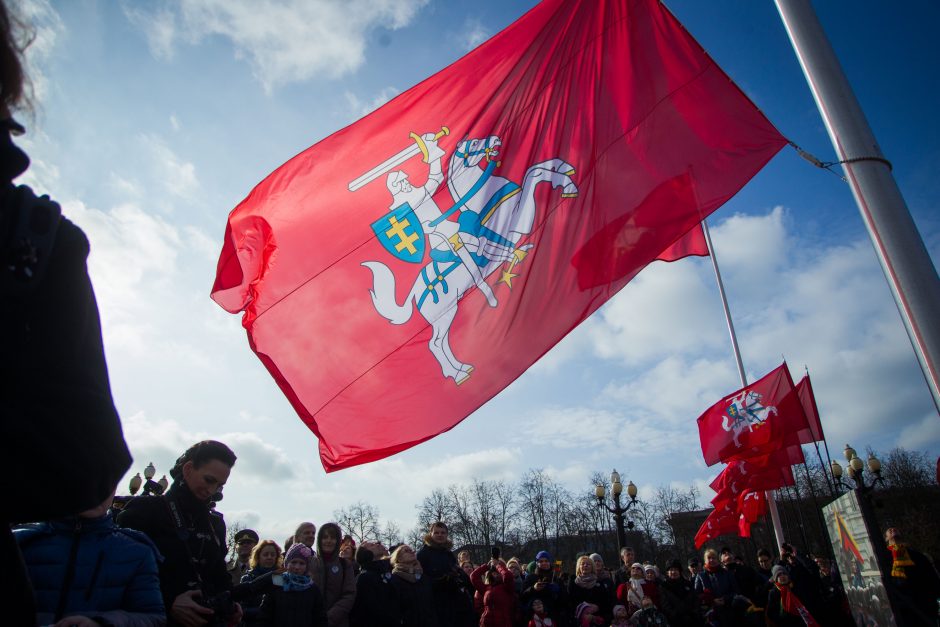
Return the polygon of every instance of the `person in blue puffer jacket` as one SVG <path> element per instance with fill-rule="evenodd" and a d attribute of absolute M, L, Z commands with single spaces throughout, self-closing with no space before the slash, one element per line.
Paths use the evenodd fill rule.
<path fill-rule="evenodd" d="M 14 535 L 23 556 L 35 594 L 38 623 L 42 625 L 55 624 L 76 625 L 80 627 L 107 625 L 142 627 L 161 626 L 166 624 L 165 610 L 158 577 L 157 562 L 162 559 L 156 548 L 146 535 L 140 532 L 117 527 L 108 513 L 113 495 L 103 503 L 74 517 L 14 528 Z"/>

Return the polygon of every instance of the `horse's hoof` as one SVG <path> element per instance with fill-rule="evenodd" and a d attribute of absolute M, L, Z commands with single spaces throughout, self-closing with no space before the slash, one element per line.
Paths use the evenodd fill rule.
<path fill-rule="evenodd" d="M 469 379 L 470 375 L 470 371 L 460 371 L 455 377 L 455 382 L 458 386 L 462 384 Z"/>
<path fill-rule="evenodd" d="M 575 168 L 571 168 L 571 169 L 563 173 L 564 175 L 569 176 L 573 176 L 575 173 Z"/>
<path fill-rule="evenodd" d="M 574 198 L 578 196 L 577 192 L 573 193 L 562 193 L 561 196 L 563 198 Z"/>

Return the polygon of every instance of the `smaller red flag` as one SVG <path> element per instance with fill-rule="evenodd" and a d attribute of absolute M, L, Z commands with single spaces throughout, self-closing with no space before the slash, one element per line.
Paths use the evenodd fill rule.
<path fill-rule="evenodd" d="M 736 482 L 751 489 L 772 489 L 795 484 L 791 466 L 805 461 L 801 447 L 797 446 L 791 446 L 781 450 L 765 455 L 753 457 L 748 459 L 731 461 L 719 475 L 711 482 L 710 487 L 716 492 L 720 492 L 730 486 L 732 482 Z"/>
<path fill-rule="evenodd" d="M 751 524 L 746 518 L 743 513 L 739 514 L 738 529 L 739 536 L 743 538 L 751 538 L 750 528 L 751 530 Z"/>
<path fill-rule="evenodd" d="M 732 533 L 738 531 L 738 524 L 739 516 L 734 507 L 729 505 L 727 508 L 723 504 L 721 508 L 716 508 L 707 518 L 697 533 L 694 540 L 696 549 L 700 548 L 706 541 L 728 533 Z"/>
<path fill-rule="evenodd" d="M 673 262 L 689 256 L 709 256 L 709 252 L 703 228 L 700 222 L 661 253 L 655 260 L 669 262 Z"/>
<path fill-rule="evenodd" d="M 809 375 L 807 374 L 796 386 L 797 393 L 807 419 L 807 427 L 813 442 L 824 440 L 824 435 Z"/>
<path fill-rule="evenodd" d="M 697 420 L 705 463 L 710 466 L 720 461 L 743 459 L 772 452 L 799 442 L 799 430 L 806 428 L 806 419 L 798 398 L 794 392 L 794 386 L 785 362 L 754 383 L 724 397 L 703 413 Z"/>
<path fill-rule="evenodd" d="M 749 491 L 741 495 L 738 502 L 738 512 L 750 523 L 757 522 L 767 511 L 768 506 L 766 496 L 766 492 L 759 490 L 757 491 Z"/>

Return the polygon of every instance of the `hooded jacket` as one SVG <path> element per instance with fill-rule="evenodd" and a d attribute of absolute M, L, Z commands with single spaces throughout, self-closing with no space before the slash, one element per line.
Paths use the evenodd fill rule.
<path fill-rule="evenodd" d="M 312 565 L 309 570 L 312 578 L 323 594 L 329 627 L 349 627 L 349 616 L 354 604 L 356 595 L 356 577 L 352 562 L 338 556 L 339 546 L 342 535 L 339 526 L 334 523 L 326 523 L 319 528 L 317 535 L 317 555 L 311 559 Z M 324 533 L 333 533 L 337 539 L 335 549 L 330 553 L 324 552 L 321 545 Z"/>
<path fill-rule="evenodd" d="M 163 625 L 166 619 L 157 570 L 157 562 L 161 559 L 155 546 L 143 533 L 117 528 L 109 515 L 98 518 L 70 518 L 17 528 L 14 534 L 25 560 L 35 593 L 40 624 L 50 624 L 65 616 L 79 614 L 116 624 Z"/>

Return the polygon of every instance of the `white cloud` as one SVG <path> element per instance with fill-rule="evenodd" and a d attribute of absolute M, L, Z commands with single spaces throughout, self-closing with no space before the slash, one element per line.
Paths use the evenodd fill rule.
<path fill-rule="evenodd" d="M 169 119 L 171 128 L 174 132 L 178 132 L 182 129 L 182 124 L 177 115 L 172 113 Z"/>
<path fill-rule="evenodd" d="M 377 109 L 402 92 L 394 87 L 390 86 L 384 88 L 377 94 L 367 101 L 362 101 L 358 96 L 353 93 L 348 91 L 344 93 L 351 119 L 358 119 Z"/>
<path fill-rule="evenodd" d="M 696 353 L 719 347 L 723 339 L 716 330 L 725 327 L 719 300 L 709 276 L 710 268 L 700 261 L 687 259 L 671 263 L 653 262 L 648 267 L 595 315 L 595 323 L 590 333 L 596 355 L 602 358 L 621 360 L 628 365 L 636 365 L 665 355 Z"/>
<path fill-rule="evenodd" d="M 159 182 L 165 192 L 180 199 L 190 200 L 197 197 L 200 187 L 197 177 L 194 164 L 180 158 L 166 143 L 161 137 L 151 134 L 140 134 L 137 139 L 144 152 L 149 157 L 152 178 Z"/>
<path fill-rule="evenodd" d="M 155 58 L 163 60 L 170 60 L 174 58 L 176 41 L 179 36 L 178 30 L 177 15 L 166 6 L 155 10 L 147 10 L 139 6 L 126 1 L 121 3 L 125 15 L 132 24 L 144 31 L 151 52 Z"/>
<path fill-rule="evenodd" d="M 461 31 L 463 38 L 462 43 L 464 51 L 470 51 L 485 41 L 490 37 L 490 32 L 486 29 L 478 18 L 470 18 L 465 20 L 463 27 Z"/>
<path fill-rule="evenodd" d="M 144 30 L 153 53 L 158 58 L 172 58 L 174 43 L 181 39 L 196 43 L 210 36 L 219 35 L 231 41 L 237 57 L 248 59 L 257 80 L 270 92 L 274 87 L 292 82 L 301 82 L 318 75 L 336 78 L 357 70 L 365 61 L 366 35 L 377 28 L 398 29 L 407 25 L 429 0 L 178 0 L 164 5 L 161 9 L 148 11 L 135 8 L 126 12 L 133 23 Z"/>
<path fill-rule="evenodd" d="M 606 447 L 614 446 L 620 426 L 621 418 L 617 414 L 604 410 L 597 410 L 586 408 L 549 408 L 538 411 L 534 417 L 523 423 L 516 438 L 530 444 L 543 445 L 550 445 L 557 448 Z"/>
<path fill-rule="evenodd" d="M 52 54 L 59 38 L 65 34 L 65 27 L 59 15 L 47 0 L 21 0 L 11 6 L 25 24 L 30 26 L 27 34 L 31 36 L 31 41 L 25 53 L 25 71 L 31 84 L 32 98 L 38 103 L 43 103 L 47 96 L 50 83 L 42 67 Z"/>
<path fill-rule="evenodd" d="M 940 421 L 935 413 L 930 413 L 919 422 L 911 424 L 903 428 L 898 438 L 897 443 L 898 446 L 919 451 L 936 444 L 940 441 Z"/>

